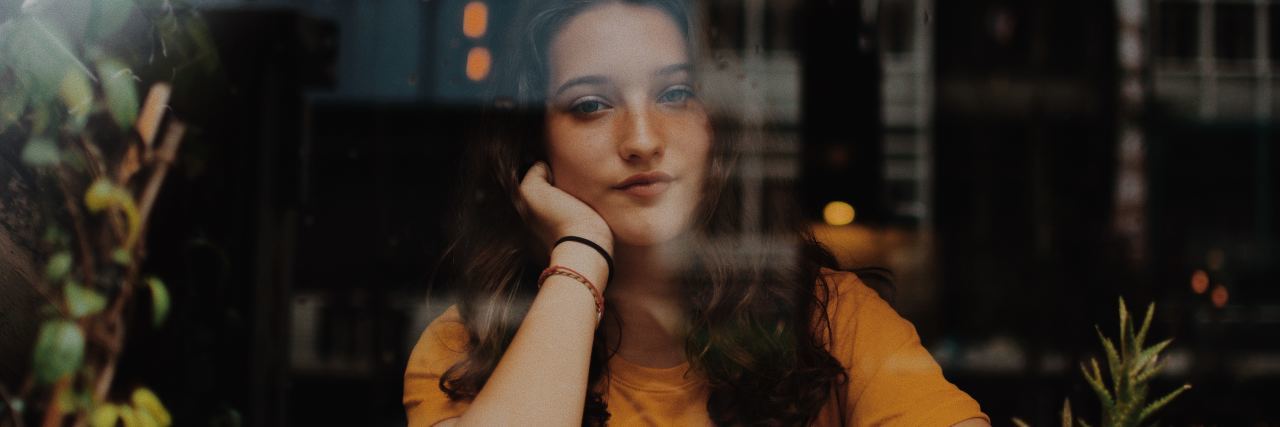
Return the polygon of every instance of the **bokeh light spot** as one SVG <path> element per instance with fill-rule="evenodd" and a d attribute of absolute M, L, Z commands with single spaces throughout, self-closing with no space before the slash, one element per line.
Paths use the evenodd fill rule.
<path fill-rule="evenodd" d="M 488 49 L 484 47 L 474 47 L 468 52 L 466 63 L 466 74 L 469 79 L 475 81 L 480 81 L 486 78 L 489 73 L 491 65 L 491 55 Z"/>
<path fill-rule="evenodd" d="M 846 225 L 852 223 L 856 216 L 856 211 L 850 204 L 840 201 L 834 201 L 827 204 L 823 210 L 823 216 L 826 223 L 830 225 L 839 226 Z"/>
<path fill-rule="evenodd" d="M 1191 281 L 1191 288 L 1195 294 L 1202 294 L 1208 290 L 1209 282 L 1208 274 L 1203 270 L 1197 270 L 1192 274 Z"/>
<path fill-rule="evenodd" d="M 485 3 L 478 1 L 469 2 L 464 8 L 463 17 L 463 32 L 467 37 L 474 38 L 480 38 L 485 34 L 487 27 L 487 21 L 488 9 Z"/>
<path fill-rule="evenodd" d="M 1217 284 L 1214 288 L 1211 294 L 1211 300 L 1215 308 L 1224 308 L 1228 300 L 1229 296 L 1227 288 L 1221 284 Z"/>

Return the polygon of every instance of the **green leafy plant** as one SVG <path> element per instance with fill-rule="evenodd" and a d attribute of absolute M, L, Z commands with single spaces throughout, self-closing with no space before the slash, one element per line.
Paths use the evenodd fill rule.
<path fill-rule="evenodd" d="M 217 67 L 217 54 L 204 23 L 194 10 L 169 0 L 0 0 L 0 141 L 25 141 L 19 158 L 43 188 L 58 189 L 42 193 L 46 232 L 37 258 L 45 259 L 43 274 L 33 285 L 47 306 L 37 331 L 28 381 L 14 394 L 0 384 L 0 424 L 24 425 L 38 419 L 39 425 L 168 426 L 173 420 L 157 395 L 145 386 L 113 391 L 116 369 L 125 341 L 127 310 L 136 306 L 139 291 L 148 294 L 152 327 L 161 327 L 170 311 L 169 290 L 161 279 L 142 275 L 148 218 L 187 128 L 169 105 L 174 82 L 190 70 L 210 72 Z"/>
<path fill-rule="evenodd" d="M 1099 339 L 1105 351 L 1107 368 L 1105 377 L 1097 359 L 1092 357 L 1088 364 L 1081 364 L 1081 372 L 1101 403 L 1101 427 L 1132 427 L 1141 425 L 1181 394 L 1192 387 L 1186 384 L 1148 403 L 1149 383 L 1163 366 L 1159 358 L 1160 354 L 1173 340 L 1167 339 L 1149 347 L 1144 346 L 1155 309 L 1155 303 L 1149 305 L 1141 325 L 1136 331 L 1123 298 L 1119 298 L 1120 335 L 1118 345 L 1102 334 L 1101 330 L 1095 326 Z M 1062 412 L 1062 427 L 1090 427 L 1091 425 L 1083 420 L 1072 416 L 1070 401 L 1066 399 Z M 1014 418 L 1013 422 L 1019 426 L 1028 426 L 1024 421 Z"/>

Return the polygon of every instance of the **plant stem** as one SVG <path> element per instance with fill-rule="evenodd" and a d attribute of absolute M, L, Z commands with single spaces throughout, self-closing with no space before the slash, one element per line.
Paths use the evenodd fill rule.
<path fill-rule="evenodd" d="M 65 205 L 72 222 L 80 252 L 81 267 L 84 280 L 87 286 L 94 286 L 94 264 L 93 253 L 88 241 L 89 237 L 84 227 L 83 216 L 80 211 L 78 202 L 73 196 L 64 170 L 60 167 L 57 172 L 57 179 L 64 198 Z"/>
<path fill-rule="evenodd" d="M 173 119 L 165 131 L 164 137 L 155 153 L 154 168 L 142 195 L 139 206 L 141 218 L 140 225 L 144 230 L 147 226 L 152 207 L 169 169 L 175 158 L 185 132 L 185 124 L 177 119 Z"/>
<path fill-rule="evenodd" d="M 61 424 L 63 413 L 60 403 L 62 394 L 66 393 L 70 385 L 71 376 L 64 376 L 55 383 L 52 393 L 50 395 L 44 418 L 42 424 L 43 427 L 56 427 Z"/>

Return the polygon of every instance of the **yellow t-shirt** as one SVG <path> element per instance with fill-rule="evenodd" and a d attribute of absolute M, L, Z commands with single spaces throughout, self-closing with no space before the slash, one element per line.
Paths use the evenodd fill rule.
<path fill-rule="evenodd" d="M 826 346 L 832 355 L 851 371 L 845 392 L 844 415 L 834 394 L 820 412 L 814 425 L 828 426 L 850 425 L 948 426 L 970 418 L 989 419 L 972 398 L 945 379 L 940 368 L 920 342 L 914 327 L 852 273 L 823 269 L 822 276 L 830 286 L 828 310 L 834 344 Z M 708 389 L 696 373 L 687 375 L 688 363 L 669 368 L 650 368 L 631 363 L 615 355 L 609 362 L 610 378 L 604 396 L 610 415 L 609 424 L 618 426 L 651 425 L 705 426 L 711 424 L 706 407 Z M 464 355 L 468 335 L 455 307 L 450 307 L 427 327 L 413 350 L 406 370 L 403 400 L 411 427 L 430 426 L 444 419 L 461 416 L 469 402 L 452 402 L 438 387 L 439 376 Z"/>

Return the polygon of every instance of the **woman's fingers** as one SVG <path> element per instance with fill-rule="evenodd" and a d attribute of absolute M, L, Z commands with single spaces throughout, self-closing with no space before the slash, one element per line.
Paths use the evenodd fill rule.
<path fill-rule="evenodd" d="M 549 179 L 549 169 L 545 162 L 538 161 L 530 167 L 522 181 L 522 185 L 542 183 L 546 183 L 550 184 Z"/>

